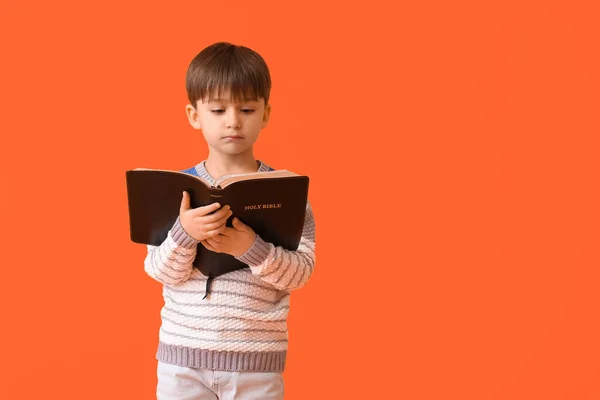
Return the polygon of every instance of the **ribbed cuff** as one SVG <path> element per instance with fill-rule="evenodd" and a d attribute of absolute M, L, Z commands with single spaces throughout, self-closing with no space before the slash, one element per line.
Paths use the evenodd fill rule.
<path fill-rule="evenodd" d="M 257 233 L 256 239 L 252 246 L 245 253 L 238 257 L 235 257 L 239 260 L 245 263 L 251 267 L 257 267 L 265 262 L 270 252 L 272 247 L 275 247 L 271 243 L 264 241 Z"/>
<path fill-rule="evenodd" d="M 285 367 L 286 355 L 287 351 L 261 352 L 249 352 L 219 351 L 191 348 L 166 344 L 160 341 L 156 357 L 159 361 L 171 364 L 192 368 L 199 368 L 223 371 L 244 372 L 242 371 L 265 372 L 283 372 Z"/>
<path fill-rule="evenodd" d="M 195 247 L 200 242 L 192 237 L 188 235 L 186 231 L 183 228 L 180 221 L 180 217 L 178 216 L 170 232 L 174 242 L 179 246 L 191 249 Z"/>

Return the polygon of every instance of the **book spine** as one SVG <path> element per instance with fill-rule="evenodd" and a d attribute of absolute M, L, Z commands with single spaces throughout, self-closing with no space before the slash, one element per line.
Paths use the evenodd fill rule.
<path fill-rule="evenodd" d="M 210 197 L 213 198 L 220 198 L 224 197 L 223 189 L 219 185 L 213 186 L 215 185 L 211 185 L 210 190 Z"/>

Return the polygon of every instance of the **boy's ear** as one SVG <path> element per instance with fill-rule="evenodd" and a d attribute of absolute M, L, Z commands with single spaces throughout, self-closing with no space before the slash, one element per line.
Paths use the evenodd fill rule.
<path fill-rule="evenodd" d="M 186 107 L 186 112 L 189 122 L 193 128 L 197 129 L 201 129 L 201 125 L 199 115 L 197 111 L 191 104 L 187 104 Z"/>
<path fill-rule="evenodd" d="M 261 129 L 266 127 L 269 121 L 271 112 L 271 104 L 267 104 L 265 107 L 263 115 L 263 121 L 262 119 Z"/>

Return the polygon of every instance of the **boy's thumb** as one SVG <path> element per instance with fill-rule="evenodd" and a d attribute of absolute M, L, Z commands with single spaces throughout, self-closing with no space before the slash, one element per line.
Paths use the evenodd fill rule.
<path fill-rule="evenodd" d="M 232 221 L 232 225 L 238 230 L 243 231 L 249 231 L 249 227 L 246 225 L 236 217 L 234 217 Z"/>
<path fill-rule="evenodd" d="M 190 209 L 190 199 L 189 194 L 185 191 L 184 190 L 180 208 L 180 213 L 181 213 Z"/>

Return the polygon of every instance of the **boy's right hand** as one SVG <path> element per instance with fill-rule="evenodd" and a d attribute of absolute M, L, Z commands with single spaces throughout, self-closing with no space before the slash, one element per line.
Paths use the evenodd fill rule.
<path fill-rule="evenodd" d="M 190 206 L 190 197 L 188 193 L 184 191 L 180 208 L 180 222 L 186 233 L 195 239 L 201 241 L 219 234 L 225 229 L 227 220 L 232 214 L 229 204 L 221 208 L 220 203 L 213 203 L 209 205 L 192 209 Z M 207 215 L 216 210 L 215 214 Z"/>

